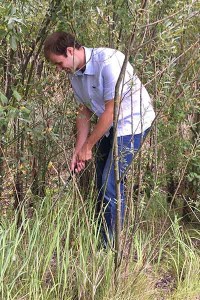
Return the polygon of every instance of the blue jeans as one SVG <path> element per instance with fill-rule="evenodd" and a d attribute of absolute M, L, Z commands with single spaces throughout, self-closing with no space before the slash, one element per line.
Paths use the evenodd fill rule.
<path fill-rule="evenodd" d="M 101 213 L 102 218 L 100 218 L 101 224 L 102 233 L 104 241 L 107 245 L 108 237 L 112 240 L 114 233 L 115 229 L 116 211 L 116 196 L 115 185 L 114 168 L 114 164 L 112 152 L 113 140 L 113 130 L 111 129 L 108 137 L 104 136 L 97 145 L 96 165 L 97 183 L 98 194 L 97 209 L 97 214 Z M 134 154 L 139 149 L 143 139 L 146 135 L 149 130 L 148 128 L 143 134 L 141 134 L 122 136 L 117 138 L 118 142 L 119 168 L 120 176 L 122 176 L 127 167 L 131 164 Z M 120 184 L 121 202 L 121 224 L 123 225 L 124 216 L 125 210 L 125 179 L 124 177 Z"/>

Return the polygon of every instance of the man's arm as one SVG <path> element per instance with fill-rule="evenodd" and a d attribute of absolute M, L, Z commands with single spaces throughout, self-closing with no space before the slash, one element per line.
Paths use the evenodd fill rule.
<path fill-rule="evenodd" d="M 99 118 L 97 123 L 92 132 L 87 138 L 84 143 L 77 155 L 79 161 L 83 161 L 84 162 L 92 158 L 92 148 L 107 131 L 109 129 L 113 122 L 114 102 L 114 100 L 110 100 L 105 102 L 105 110 L 101 116 Z"/>
<path fill-rule="evenodd" d="M 75 149 L 73 155 L 71 163 L 70 168 L 72 171 L 76 168 L 76 170 L 79 172 L 83 167 L 84 169 L 84 162 L 80 161 L 79 160 L 77 156 L 77 155 L 81 149 L 87 138 L 90 130 L 90 126 L 91 112 L 88 108 L 82 105 L 80 105 L 77 113 L 76 124 L 77 133 Z"/>

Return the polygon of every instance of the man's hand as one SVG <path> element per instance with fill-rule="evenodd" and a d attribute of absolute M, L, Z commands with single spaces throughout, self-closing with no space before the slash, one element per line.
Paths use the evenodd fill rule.
<path fill-rule="evenodd" d="M 85 162 L 92 158 L 92 148 L 106 132 L 112 124 L 113 120 L 114 101 L 113 99 L 105 102 L 105 110 L 99 118 L 97 123 L 90 135 L 88 136 L 89 133 L 91 112 L 86 108 L 88 107 L 80 106 L 79 112 L 76 123 L 77 127 L 77 138 L 75 150 L 70 167 L 71 171 L 79 172 L 85 168 Z"/>
<path fill-rule="evenodd" d="M 87 144 L 89 143 L 85 142 L 80 150 L 77 155 L 78 161 L 82 161 L 84 162 L 90 160 L 92 157 L 92 148 Z"/>
<path fill-rule="evenodd" d="M 91 159 L 92 157 L 92 150 L 87 143 L 85 143 L 78 153 L 74 153 L 72 159 L 70 167 L 70 170 L 76 172 L 74 173 L 78 173 L 85 168 L 85 162 Z"/>
<path fill-rule="evenodd" d="M 75 153 L 74 153 L 71 161 L 70 168 L 71 172 L 78 173 L 85 168 L 85 161 L 83 161 L 78 159 L 78 155 Z"/>
<path fill-rule="evenodd" d="M 72 157 L 72 158 L 70 166 L 70 170 L 71 172 L 75 172 L 76 167 L 77 163 L 77 155 L 75 152 Z"/>

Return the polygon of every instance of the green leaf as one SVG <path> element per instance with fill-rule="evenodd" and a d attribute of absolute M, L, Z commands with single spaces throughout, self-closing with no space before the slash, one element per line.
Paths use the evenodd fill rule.
<path fill-rule="evenodd" d="M 27 120 L 31 112 L 30 110 L 23 106 L 21 107 L 20 108 L 20 114 L 22 117 L 22 118 Z"/>
<path fill-rule="evenodd" d="M 4 109 L 1 105 L 0 107 L 0 114 L 1 116 L 4 112 Z"/>
<path fill-rule="evenodd" d="M 1 28 L 0 29 L 0 36 L 2 39 L 6 36 L 6 32 L 7 33 L 5 29 Z"/>
<path fill-rule="evenodd" d="M 13 95 L 17 101 L 19 101 L 23 98 L 22 97 L 15 89 L 13 92 Z"/>
<path fill-rule="evenodd" d="M 17 50 L 17 43 L 16 38 L 13 34 L 10 38 L 10 45 L 13 50 Z"/>
<path fill-rule="evenodd" d="M 23 106 L 21 107 L 20 108 L 21 112 L 27 115 L 29 115 L 31 111 L 25 107 Z"/>
<path fill-rule="evenodd" d="M 2 105 L 6 105 L 8 103 L 8 99 L 7 98 L 1 91 L 0 94 L 0 100 L 2 104 Z"/>

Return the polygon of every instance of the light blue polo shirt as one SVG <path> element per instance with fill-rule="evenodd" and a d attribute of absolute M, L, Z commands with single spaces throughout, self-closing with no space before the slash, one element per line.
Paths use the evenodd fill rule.
<path fill-rule="evenodd" d="M 108 48 L 88 48 L 84 47 L 86 56 L 86 67 L 83 73 L 80 70 L 75 72 L 70 78 L 76 101 L 86 106 L 95 114 L 99 117 L 105 111 L 105 101 L 114 99 L 115 93 L 115 88 L 125 56 L 120 51 Z M 124 79 L 120 87 L 121 97 L 120 113 L 119 115 L 117 135 L 121 136 L 140 133 L 150 127 L 153 120 L 154 120 L 155 116 L 150 97 L 146 89 L 142 84 L 138 77 L 134 73 L 133 67 L 128 63 L 126 70 Z"/>

